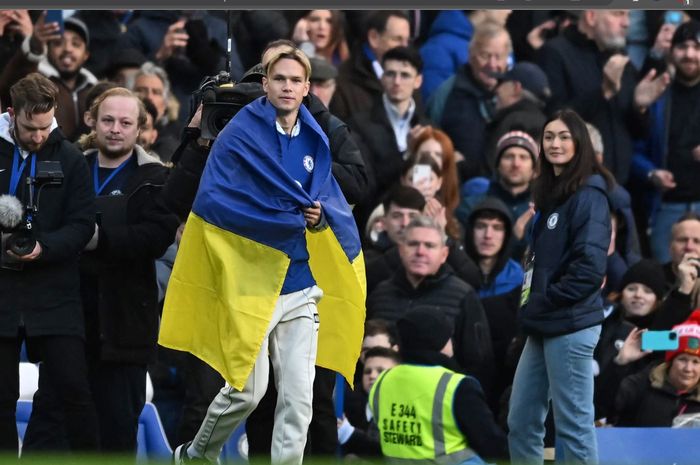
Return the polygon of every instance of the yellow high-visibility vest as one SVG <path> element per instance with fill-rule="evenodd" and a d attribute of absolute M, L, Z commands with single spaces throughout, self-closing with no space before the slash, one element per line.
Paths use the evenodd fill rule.
<path fill-rule="evenodd" d="M 380 433 L 380 442 L 383 455 L 393 460 L 431 462 L 447 465 L 458 464 L 476 455 L 469 447 L 467 440 L 457 425 L 453 413 L 453 402 L 455 390 L 465 376 L 439 366 L 422 366 L 403 364 L 382 373 L 373 386 L 369 395 L 369 404 Z"/>

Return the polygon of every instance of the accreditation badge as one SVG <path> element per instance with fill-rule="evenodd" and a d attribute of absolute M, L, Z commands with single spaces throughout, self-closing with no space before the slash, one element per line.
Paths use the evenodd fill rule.
<path fill-rule="evenodd" d="M 534 252 L 528 251 L 526 254 L 526 259 L 524 265 L 524 275 L 520 299 L 520 306 L 521 308 L 527 304 L 529 300 L 533 275 L 535 258 Z"/>

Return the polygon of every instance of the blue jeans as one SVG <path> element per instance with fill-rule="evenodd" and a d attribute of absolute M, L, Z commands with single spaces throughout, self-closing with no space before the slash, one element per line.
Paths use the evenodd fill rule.
<path fill-rule="evenodd" d="M 549 400 L 552 400 L 557 441 L 563 453 L 562 463 L 597 464 L 597 445 L 594 423 L 593 391 L 594 387 L 593 364 L 593 353 L 598 341 L 601 329 L 599 325 L 568 334 L 554 337 L 529 336 L 516 370 L 510 402 L 508 419 L 510 456 L 513 464 L 543 464 L 545 429 L 544 425 L 548 410 Z"/>
<path fill-rule="evenodd" d="M 651 227 L 650 244 L 652 255 L 656 261 L 663 264 L 671 260 L 670 254 L 671 230 L 674 223 L 687 212 L 691 211 L 700 212 L 700 202 L 661 202 L 661 203 L 655 215 L 653 223 Z"/>

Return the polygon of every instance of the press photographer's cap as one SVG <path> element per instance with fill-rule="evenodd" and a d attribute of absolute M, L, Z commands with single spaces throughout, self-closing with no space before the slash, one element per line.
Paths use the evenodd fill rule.
<path fill-rule="evenodd" d="M 681 324 L 673 327 L 673 330 L 677 333 L 679 340 L 679 348 L 674 351 L 667 351 L 665 361 L 670 364 L 674 358 L 679 355 L 685 353 L 693 355 L 700 356 L 700 309 L 695 309 L 688 319 Z"/>

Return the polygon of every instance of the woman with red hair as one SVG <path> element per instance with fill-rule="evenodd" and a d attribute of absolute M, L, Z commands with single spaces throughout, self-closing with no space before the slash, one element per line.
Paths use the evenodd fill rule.
<path fill-rule="evenodd" d="M 440 172 L 441 183 L 433 199 L 425 197 L 427 201 L 425 214 L 436 217 L 444 206 L 445 213 L 445 228 L 448 235 L 456 240 L 460 240 L 460 227 L 453 214 L 460 201 L 455 152 L 451 139 L 443 131 L 427 126 L 410 141 L 409 156 L 403 171 L 402 182 L 411 186 L 411 169 L 414 165 L 426 163 L 426 157 L 430 157 L 435 163 Z"/>

